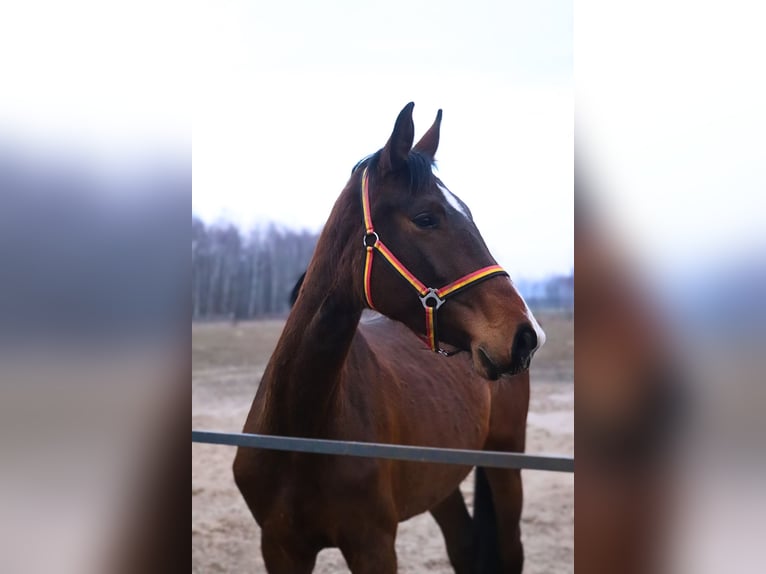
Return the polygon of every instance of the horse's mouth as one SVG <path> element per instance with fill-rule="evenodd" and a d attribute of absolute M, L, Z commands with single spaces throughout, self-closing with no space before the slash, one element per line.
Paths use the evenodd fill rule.
<path fill-rule="evenodd" d="M 531 362 L 531 360 L 527 359 L 524 364 L 517 368 L 506 371 L 503 375 L 512 376 L 518 375 L 529 371 Z"/>
<path fill-rule="evenodd" d="M 490 380 L 494 381 L 498 379 L 502 376 L 514 376 L 528 371 L 530 367 L 533 353 L 520 360 L 515 359 L 505 368 L 499 366 L 491 360 L 486 350 L 479 346 L 477 352 L 481 369 L 477 369 L 481 375 Z"/>
<path fill-rule="evenodd" d="M 487 378 L 492 381 L 497 380 L 502 373 L 495 364 L 489 357 L 485 350 L 479 347 L 479 357 L 481 361 L 482 365 L 484 369 L 484 373 Z"/>
<path fill-rule="evenodd" d="M 506 376 L 511 377 L 525 373 L 529 372 L 530 364 L 528 360 L 525 365 L 520 366 L 516 368 L 513 368 L 501 373 L 501 376 Z"/>
<path fill-rule="evenodd" d="M 511 376 L 523 373 L 529 371 L 531 364 L 532 357 L 534 353 L 521 360 L 517 366 L 514 366 L 505 373 Z"/>

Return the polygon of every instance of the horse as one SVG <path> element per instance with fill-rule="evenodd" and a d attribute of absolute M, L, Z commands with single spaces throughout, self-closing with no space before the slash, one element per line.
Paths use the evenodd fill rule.
<path fill-rule="evenodd" d="M 399 114 L 386 145 L 357 164 L 330 213 L 273 355 L 268 362 L 242 431 L 250 433 L 440 447 L 524 452 L 529 392 L 529 364 L 535 352 L 544 342 L 545 335 L 511 280 L 493 258 L 474 223 L 470 209 L 433 173 L 434 159 L 439 143 L 442 112 L 414 147 L 413 102 L 408 103 Z M 493 571 L 520 572 L 524 563 L 521 536 L 522 483 L 519 469 L 478 469 L 473 520 L 458 487 L 472 468 L 461 466 L 238 448 L 233 465 L 235 482 L 261 531 L 261 552 L 269 573 L 311 573 L 320 549 L 338 547 L 353 574 L 396 572 L 395 540 L 398 523 L 427 510 L 433 515 L 445 538 L 449 560 L 456 572 Z M 372 320 L 359 321 L 366 309 L 379 314 Z"/>

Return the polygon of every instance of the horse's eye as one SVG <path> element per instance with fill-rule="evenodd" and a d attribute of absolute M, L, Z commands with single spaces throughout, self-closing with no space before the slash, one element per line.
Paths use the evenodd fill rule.
<path fill-rule="evenodd" d="M 438 223 L 437 218 L 433 215 L 429 213 L 421 213 L 411 220 L 419 227 L 425 229 L 431 228 L 435 228 Z"/>

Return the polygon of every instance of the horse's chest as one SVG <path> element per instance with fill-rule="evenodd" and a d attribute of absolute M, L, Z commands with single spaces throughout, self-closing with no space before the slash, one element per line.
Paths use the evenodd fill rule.
<path fill-rule="evenodd" d="M 379 462 L 372 459 L 357 459 L 296 453 L 272 453 L 278 456 L 269 457 L 259 479 L 262 489 L 253 504 L 258 522 L 262 527 L 266 524 L 277 530 L 282 528 L 300 532 L 304 535 L 321 539 L 322 544 L 334 544 L 334 533 L 363 509 L 371 515 L 378 510 L 385 511 L 382 504 L 385 489 L 381 489 L 382 482 Z"/>

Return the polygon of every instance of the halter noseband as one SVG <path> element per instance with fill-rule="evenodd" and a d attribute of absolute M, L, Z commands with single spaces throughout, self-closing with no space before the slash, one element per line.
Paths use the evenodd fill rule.
<path fill-rule="evenodd" d="M 465 275 L 441 288 L 428 287 L 410 272 L 383 243 L 374 229 L 371 217 L 368 183 L 368 173 L 366 167 L 362 175 L 361 195 L 365 232 L 363 243 L 366 250 L 366 257 L 364 271 L 364 290 L 367 303 L 371 309 L 376 309 L 372 303 L 371 288 L 371 276 L 373 256 L 376 249 L 384 258 L 417 292 L 425 311 L 426 325 L 426 342 L 432 351 L 448 356 L 454 355 L 457 351 L 449 352 L 440 348 L 437 330 L 437 310 L 445 303 L 447 298 L 461 291 L 482 281 L 501 275 L 509 275 L 498 265 L 491 265 Z"/>

